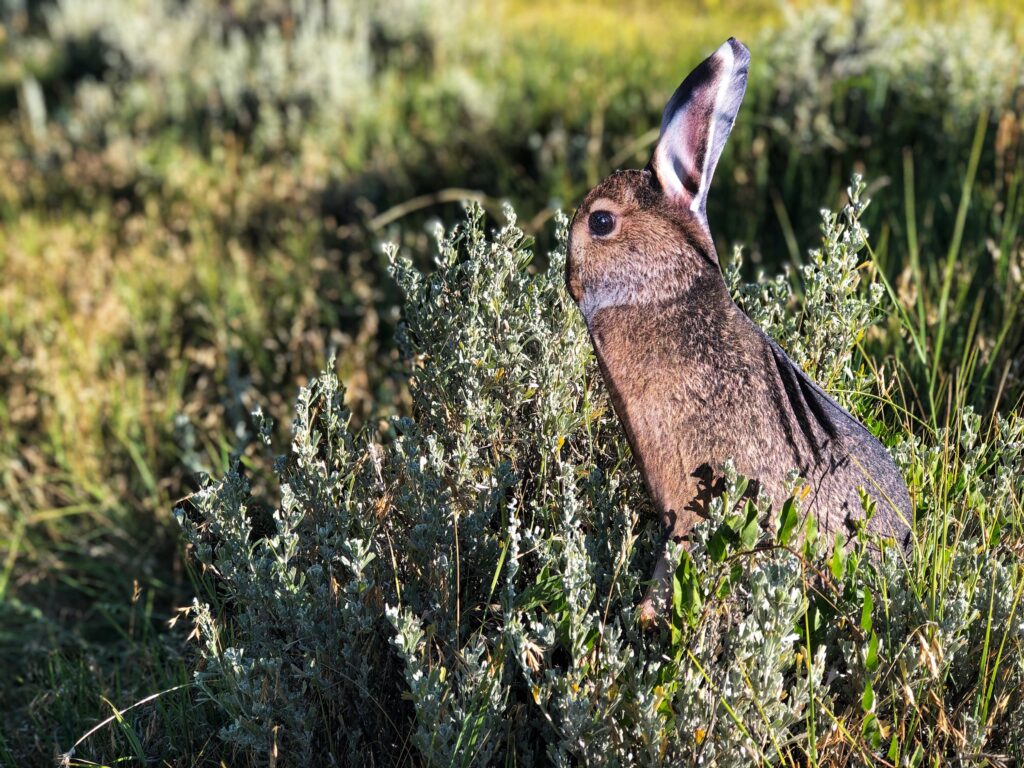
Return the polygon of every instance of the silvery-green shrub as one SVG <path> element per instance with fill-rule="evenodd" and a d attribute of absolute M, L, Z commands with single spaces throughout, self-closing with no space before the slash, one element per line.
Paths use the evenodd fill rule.
<path fill-rule="evenodd" d="M 253 134 L 258 147 L 294 146 L 323 119 L 348 126 L 374 113 L 382 76 L 417 68 L 428 78 L 438 61 L 446 65 L 438 87 L 475 93 L 472 81 L 460 68 L 460 55 L 473 46 L 461 29 L 470 6 L 461 0 L 440 4 L 431 0 L 390 0 L 368 3 L 351 0 L 277 0 L 267 3 L 156 0 L 59 0 L 46 12 L 48 45 L 61 55 L 96 49 L 101 77 L 88 77 L 75 86 L 75 101 L 68 124 L 71 137 L 79 142 L 141 132 L 172 123 L 186 127 L 197 121 Z M 462 74 L 465 88 L 453 85 Z"/>
<path fill-rule="evenodd" d="M 763 70 L 769 101 L 762 106 L 777 138 L 807 153 L 867 144 L 875 131 L 897 136 L 909 132 L 935 137 L 969 131 L 982 111 L 996 111 L 1011 104 L 1015 92 L 1024 87 L 1024 75 L 1014 37 L 988 14 L 979 10 L 949 20 L 920 23 L 909 17 L 906 3 L 883 0 L 861 0 L 848 7 L 822 4 L 806 8 L 785 7 L 783 23 L 764 35 L 762 42 Z"/>
<path fill-rule="evenodd" d="M 1021 569 L 997 537 L 1012 526 L 1024 492 L 1019 474 L 1024 428 L 1016 417 L 997 421 L 983 438 L 978 418 L 968 413 L 935 440 L 887 437 L 916 497 L 919 537 L 912 553 L 901 553 L 858 532 L 849 543 L 824 541 L 800 512 L 799 493 L 778 510 L 740 500 L 747 481 L 726 466 L 727 494 L 713 503 L 688 552 L 676 547 L 672 602 L 659 632 L 641 632 L 634 611 L 660 541 L 649 502 L 595 367 L 587 332 L 563 287 L 566 218 L 557 218 L 559 248 L 540 264 L 509 208 L 506 225 L 488 235 L 480 207 L 469 206 L 464 223 L 438 234 L 434 269 L 425 275 L 390 248 L 391 269 L 405 296 L 401 342 L 408 366 L 413 414 L 392 421 L 393 438 L 380 442 L 351 429 L 342 387 L 330 368 L 301 390 L 289 450 L 275 462 L 281 500 L 271 512 L 253 499 L 240 464 L 177 512 L 208 595 L 192 606 L 200 654 L 195 686 L 222 721 L 219 738 L 257 763 L 276 753 L 294 765 L 327 758 L 348 764 L 495 765 L 752 765 L 844 755 L 858 765 L 882 756 L 897 764 L 1012 747 L 1008 736 L 1022 720 Z M 735 266 L 726 275 L 742 304 L 818 376 L 843 383 L 855 378 L 855 344 L 879 309 L 880 295 L 858 275 L 863 186 L 855 179 L 842 214 L 824 213 L 823 241 L 803 274 L 804 299 L 792 322 L 792 295 L 783 281 L 741 285 Z M 270 424 L 258 413 L 255 426 L 269 444 Z M 851 394 L 854 409 L 874 407 Z"/>

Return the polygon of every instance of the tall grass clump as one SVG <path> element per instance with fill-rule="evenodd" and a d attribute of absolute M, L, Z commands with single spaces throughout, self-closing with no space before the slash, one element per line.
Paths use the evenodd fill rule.
<path fill-rule="evenodd" d="M 743 199 L 746 225 L 776 231 L 792 263 L 801 264 L 797 234 L 812 221 L 824 178 L 828 192 L 839 191 L 851 167 L 870 166 L 890 203 L 865 215 L 879 234 L 874 257 L 910 315 L 903 324 L 906 334 L 888 337 L 883 348 L 902 360 L 905 378 L 922 404 L 922 414 L 935 429 L 943 422 L 945 388 L 972 383 L 958 398 L 984 410 L 994 409 L 1009 385 L 1011 403 L 1020 391 L 1020 353 L 1024 342 L 1017 310 L 1024 292 L 1019 273 L 1024 172 L 1019 161 L 1022 144 L 1020 114 L 1024 99 L 1024 69 L 1014 28 L 985 11 L 916 23 L 910 4 L 863 0 L 846 9 L 825 5 L 785 12 L 783 23 L 761 37 L 765 59 L 752 92 L 754 117 L 742 130 L 750 130 L 749 139 L 737 141 L 736 170 L 739 178 L 765 178 L 767 189 L 742 184 L 728 200 Z"/>
<path fill-rule="evenodd" d="M 856 347 L 884 299 L 859 263 L 868 236 L 859 223 L 864 189 L 856 179 L 843 212 L 825 215 L 822 245 L 803 274 L 800 323 L 783 321 L 795 298 L 781 281 L 742 285 L 734 266 L 728 276 L 740 301 L 842 397 L 890 446 L 908 480 L 917 512 L 915 546 L 909 555 L 886 547 L 859 530 L 848 542 L 824 540 L 800 511 L 801 492 L 774 511 L 764 502 L 742 502 L 747 481 L 725 466 L 728 483 L 687 553 L 677 549 L 673 599 L 659 631 L 643 633 L 634 613 L 659 540 L 650 505 L 596 370 L 587 333 L 563 287 L 565 218 L 557 219 L 559 246 L 542 270 L 509 208 L 507 225 L 488 235 L 480 207 L 471 206 L 463 223 L 438 234 L 434 270 L 425 275 L 391 249 L 392 270 L 405 295 L 401 344 L 411 380 L 413 415 L 391 421 L 391 438 L 382 442 L 352 428 L 339 381 L 331 368 L 305 387 L 297 400 L 290 449 L 274 463 L 281 499 L 271 507 L 254 498 L 242 463 L 177 510 L 204 592 L 191 608 L 200 656 L 193 687 L 219 729 L 222 746 L 256 764 L 270 756 L 298 764 L 329 754 L 350 765 L 742 765 L 774 763 L 931 765 L 970 755 L 1020 759 L 1015 733 L 1024 718 L 1020 550 L 1024 422 L 1016 415 L 984 421 L 967 408 L 937 432 L 898 422 L 891 398 Z M 271 443 L 269 421 L 257 411 L 253 426 Z"/>

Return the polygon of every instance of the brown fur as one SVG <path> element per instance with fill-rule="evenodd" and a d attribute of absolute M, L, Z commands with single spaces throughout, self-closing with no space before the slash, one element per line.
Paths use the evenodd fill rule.
<path fill-rule="evenodd" d="M 909 537 L 910 503 L 906 487 L 888 453 L 866 429 L 823 392 L 733 302 L 722 277 L 712 241 L 702 217 L 663 194 L 656 175 L 650 169 L 615 173 L 589 193 L 571 221 L 566 281 L 573 298 L 589 313 L 588 324 L 601 371 L 667 533 L 683 542 L 698 520 L 717 482 L 714 474 L 727 459 L 777 502 L 783 501 L 786 473 L 796 468 L 812 488 L 804 507 L 817 516 L 823 534 L 850 529 L 863 512 L 858 491 L 862 486 L 879 505 L 869 529 L 898 539 L 905 547 Z M 595 205 L 616 213 L 617 229 L 603 239 L 591 235 L 587 220 Z M 614 297 L 602 306 L 599 297 Z"/>

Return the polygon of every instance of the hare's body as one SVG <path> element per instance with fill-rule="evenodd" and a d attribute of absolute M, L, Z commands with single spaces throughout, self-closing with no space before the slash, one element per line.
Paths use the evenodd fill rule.
<path fill-rule="evenodd" d="M 688 76 L 667 105 L 659 141 L 647 170 L 616 172 L 589 193 L 570 224 L 566 284 L 585 315 L 604 378 L 667 533 L 683 543 L 720 485 L 719 471 L 726 459 L 778 503 L 784 499 L 787 475 L 796 469 L 810 487 L 804 508 L 816 516 L 821 532 L 851 531 L 863 516 L 862 489 L 878 506 L 868 528 L 905 544 L 909 541 L 910 501 L 904 481 L 884 448 L 865 428 L 814 384 L 732 301 L 720 271 L 704 211 L 708 185 L 743 96 L 749 58 L 745 47 L 731 39 Z M 663 584 L 668 576 L 664 557 L 655 572 L 655 584 Z M 654 616 L 651 593 L 644 604 L 645 619 Z"/>
<path fill-rule="evenodd" d="M 869 527 L 882 535 L 897 536 L 904 545 L 909 504 L 906 488 L 887 452 L 864 427 L 817 387 L 788 356 L 737 308 L 722 285 L 694 285 L 701 293 L 659 306 L 656 314 L 642 307 L 618 306 L 603 308 L 590 321 L 591 334 L 604 379 L 667 531 L 683 537 L 700 518 L 718 483 L 718 470 L 731 459 L 740 473 L 756 482 L 759 490 L 779 502 L 786 497 L 785 480 L 790 470 L 796 469 L 811 488 L 803 508 L 817 517 L 820 530 L 831 536 L 836 531 L 852 534 L 855 520 L 864 516 L 859 489 L 864 488 L 878 505 Z"/>

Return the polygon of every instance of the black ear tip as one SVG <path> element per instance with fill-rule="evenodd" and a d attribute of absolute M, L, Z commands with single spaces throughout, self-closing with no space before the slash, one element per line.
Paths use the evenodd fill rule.
<path fill-rule="evenodd" d="M 748 48 L 734 37 L 730 37 L 725 43 L 730 47 L 735 58 L 739 60 L 749 61 L 750 54 Z"/>

